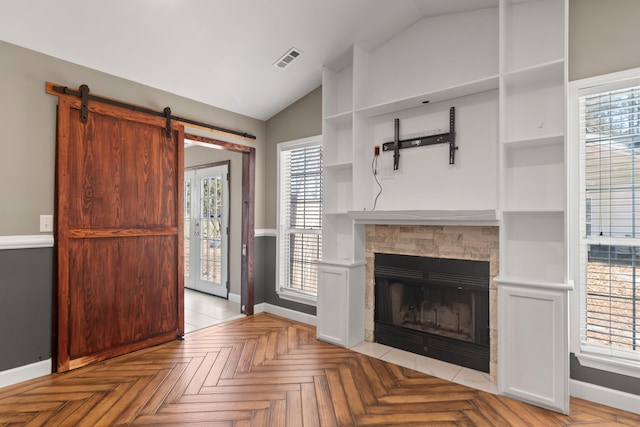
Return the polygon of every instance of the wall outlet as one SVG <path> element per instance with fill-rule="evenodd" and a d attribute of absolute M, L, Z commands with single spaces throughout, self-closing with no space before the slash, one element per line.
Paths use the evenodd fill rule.
<path fill-rule="evenodd" d="M 40 215 L 40 232 L 52 232 L 53 230 L 53 215 Z"/>
<path fill-rule="evenodd" d="M 390 179 L 394 178 L 393 159 L 393 155 L 388 155 L 384 156 L 381 156 L 381 179 Z"/>

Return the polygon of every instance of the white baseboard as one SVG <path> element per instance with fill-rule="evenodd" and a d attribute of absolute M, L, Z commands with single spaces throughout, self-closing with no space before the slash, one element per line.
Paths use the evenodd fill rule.
<path fill-rule="evenodd" d="M 268 303 L 262 303 L 254 306 L 254 314 L 265 312 L 276 315 L 313 326 L 316 326 L 316 316 L 285 308 L 278 306 L 272 305 Z"/>
<path fill-rule="evenodd" d="M 37 362 L 31 364 L 18 367 L 0 372 L 0 387 L 4 387 L 46 375 L 52 374 L 52 359 L 48 359 L 43 361 Z"/>
<path fill-rule="evenodd" d="M 633 413 L 640 414 L 640 396 L 580 381 L 571 379 L 570 382 L 570 392 L 571 396 L 590 401 Z"/>
<path fill-rule="evenodd" d="M 239 303 L 241 302 L 241 297 L 239 294 L 229 293 L 228 295 L 228 299 L 230 302 Z"/>

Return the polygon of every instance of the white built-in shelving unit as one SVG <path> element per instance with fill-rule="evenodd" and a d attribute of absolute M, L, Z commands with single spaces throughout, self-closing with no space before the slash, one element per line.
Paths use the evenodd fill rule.
<path fill-rule="evenodd" d="M 567 2 L 563 0 L 541 0 L 531 1 L 501 0 L 500 153 L 501 174 L 500 178 L 501 206 L 500 276 L 494 279 L 498 285 L 499 314 L 498 355 L 499 362 L 498 389 L 503 394 L 563 412 L 569 411 L 568 292 L 571 288 L 568 282 L 566 208 L 566 136 L 565 113 L 567 70 Z"/>
<path fill-rule="evenodd" d="M 356 45 L 323 70 L 323 150 L 324 178 L 323 259 L 320 264 L 317 321 L 318 338 L 349 347 L 365 339 L 361 321 L 364 313 L 365 224 L 375 223 L 500 225 L 500 274 L 496 279 L 499 300 L 498 377 L 500 393 L 563 412 L 568 411 L 568 377 L 567 292 L 565 158 L 565 92 L 567 77 L 567 0 L 497 0 L 491 8 L 421 19 L 382 45 L 368 51 Z M 400 170 L 393 171 L 391 152 L 384 152 L 377 160 L 377 180 L 384 188 L 376 203 L 379 187 L 373 174 L 374 147 L 393 140 L 394 119 L 399 117 L 401 138 L 449 132 L 449 107 L 455 107 L 457 151 L 455 164 L 450 165 L 448 144 L 400 150 Z"/>

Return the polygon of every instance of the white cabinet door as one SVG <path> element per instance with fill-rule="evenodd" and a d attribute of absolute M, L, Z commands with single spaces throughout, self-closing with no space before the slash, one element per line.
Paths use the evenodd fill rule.
<path fill-rule="evenodd" d="M 346 346 L 346 318 L 347 306 L 348 269 L 344 267 L 321 265 L 319 269 L 317 327 L 317 335 L 319 339 L 333 343 L 342 346 Z"/>
<path fill-rule="evenodd" d="M 348 348 L 364 341 L 364 262 L 355 264 L 343 265 L 320 263 L 319 268 L 318 294 L 317 301 L 317 335 L 318 339 Z"/>
<path fill-rule="evenodd" d="M 568 413 L 569 407 L 569 355 L 568 330 L 568 291 L 564 289 L 557 290 L 505 285 L 499 285 L 499 310 L 500 328 L 498 342 L 499 353 L 498 357 L 499 363 L 498 381 L 500 393 L 521 400 L 557 411 Z"/>

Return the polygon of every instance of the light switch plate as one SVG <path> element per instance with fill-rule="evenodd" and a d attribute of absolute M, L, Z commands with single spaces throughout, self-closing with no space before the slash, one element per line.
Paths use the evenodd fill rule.
<path fill-rule="evenodd" d="M 52 232 L 53 230 L 53 215 L 40 215 L 40 232 Z"/>

